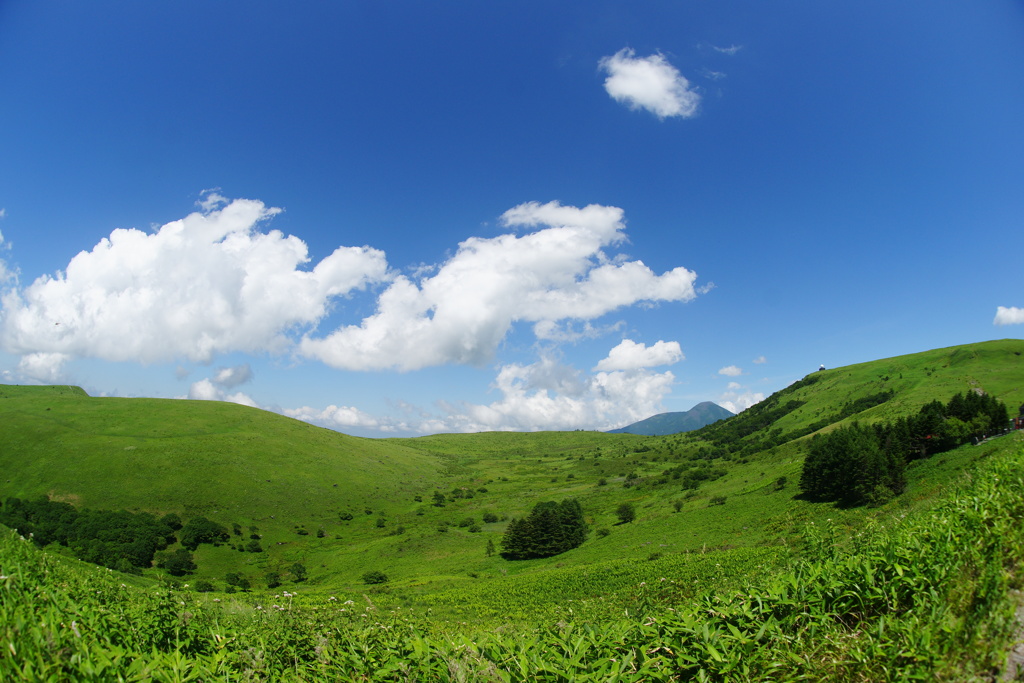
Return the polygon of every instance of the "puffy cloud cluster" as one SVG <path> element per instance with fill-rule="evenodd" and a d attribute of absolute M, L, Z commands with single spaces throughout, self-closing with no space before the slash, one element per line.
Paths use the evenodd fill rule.
<path fill-rule="evenodd" d="M 696 115 L 701 96 L 690 88 L 689 81 L 659 53 L 641 58 L 636 57 L 633 49 L 625 48 L 611 56 L 602 58 L 599 63 L 600 68 L 608 74 L 604 84 L 605 89 L 612 98 L 627 105 L 632 109 L 644 109 L 663 119 L 667 117 L 680 117 L 687 118 Z"/>
<path fill-rule="evenodd" d="M 997 325 L 1024 324 L 1024 308 L 998 306 L 997 313 L 993 322 Z"/>
<path fill-rule="evenodd" d="M 482 364 L 492 359 L 514 324 L 529 323 L 538 341 L 558 343 L 605 335 L 621 326 L 596 320 L 631 304 L 693 300 L 696 274 L 682 267 L 658 274 L 639 261 L 605 252 L 626 240 L 622 209 L 597 205 L 577 207 L 531 202 L 512 208 L 500 217 L 507 234 L 468 238 L 444 262 L 401 275 L 389 269 L 384 253 L 370 247 L 342 247 L 313 265 L 303 240 L 263 227 L 279 211 L 254 200 L 228 200 L 213 190 L 206 192 L 197 212 L 153 230 L 118 229 L 71 260 L 65 270 L 20 287 L 14 277 L 0 298 L 0 349 L 21 356 L 20 374 L 42 381 L 59 381 L 63 364 L 75 357 L 146 363 L 181 361 L 209 363 L 224 353 L 292 353 L 346 370 L 410 370 L 446 364 Z M 288 415 L 334 428 L 400 432 L 611 428 L 654 415 L 674 382 L 672 373 L 649 370 L 684 359 L 678 342 L 661 340 L 649 346 L 625 338 L 588 373 L 543 356 L 535 363 L 500 365 L 493 387 L 501 397 L 490 404 L 443 404 L 435 413 L 411 410 L 401 418 L 376 417 L 349 405 L 285 410 Z M 255 407 L 256 401 L 237 389 L 253 379 L 250 365 L 218 368 L 189 387 L 188 399 L 232 401 Z M 376 284 L 381 286 L 373 314 L 324 332 L 319 330 L 335 299 Z"/>
<path fill-rule="evenodd" d="M 743 373 L 742 369 L 735 365 L 731 365 L 721 368 L 717 373 L 726 376 L 734 377 L 742 375 Z"/>
<path fill-rule="evenodd" d="M 150 233 L 134 229 L 117 229 L 87 252 L 76 254 L 63 273 L 39 278 L 25 289 L 10 289 L 4 294 L 0 338 L 4 350 L 25 356 L 25 363 L 58 367 L 62 360 L 78 356 L 116 361 L 159 362 L 182 358 L 206 363 L 222 352 L 285 351 L 292 343 L 286 333 L 296 326 L 315 325 L 327 312 L 330 299 L 388 278 L 384 253 L 368 247 L 340 247 L 309 270 L 300 268 L 309 261 L 306 245 L 298 238 L 275 231 L 261 232 L 256 227 L 280 211 L 253 200 L 235 200 L 219 209 L 220 198 L 212 205 Z"/>
<path fill-rule="evenodd" d="M 385 432 L 410 432 L 415 433 L 592 429 L 611 429 L 646 418 L 661 411 L 661 402 L 676 380 L 671 372 L 653 373 L 648 367 L 676 362 L 684 358 L 676 342 L 660 342 L 649 348 L 627 339 L 611 351 L 603 363 L 611 368 L 616 362 L 604 363 L 610 359 L 630 359 L 617 370 L 602 370 L 589 374 L 559 362 L 551 355 L 543 355 L 537 362 L 528 364 L 507 364 L 499 367 L 493 387 L 502 396 L 490 404 L 457 403 L 440 403 L 440 415 L 405 405 L 407 415 L 403 418 L 375 417 L 352 407 L 332 405 L 323 410 L 307 407 L 285 410 L 287 415 L 339 430 L 359 428 Z M 637 356 L 622 355 L 618 349 L 640 350 Z"/>
<path fill-rule="evenodd" d="M 397 276 L 379 297 L 376 312 L 356 325 L 344 326 L 320 339 L 309 335 L 301 341 L 300 353 L 337 368 L 356 370 L 392 369 L 409 370 L 452 363 L 478 365 L 490 360 L 515 321 L 533 322 L 542 335 L 553 336 L 561 320 L 592 320 L 619 308 L 642 302 L 693 300 L 696 274 L 682 267 L 658 275 L 640 261 L 610 260 L 602 249 L 624 240 L 623 212 L 620 208 L 591 205 L 583 208 L 531 202 L 515 207 L 501 216 L 505 227 L 542 228 L 523 235 L 509 233 L 491 238 L 471 238 L 461 243 L 455 254 L 432 274 L 416 282 L 405 276 Z"/>
<path fill-rule="evenodd" d="M 587 376 L 545 358 L 536 363 L 527 365 L 512 364 L 501 367 L 494 386 L 503 395 L 500 399 L 487 405 L 465 404 L 445 418 L 445 422 L 458 431 L 471 432 L 493 430 L 569 430 L 579 428 L 606 430 L 622 426 L 661 412 L 661 400 L 670 391 L 675 378 L 672 372 L 655 373 L 645 369 L 600 372 Z"/>

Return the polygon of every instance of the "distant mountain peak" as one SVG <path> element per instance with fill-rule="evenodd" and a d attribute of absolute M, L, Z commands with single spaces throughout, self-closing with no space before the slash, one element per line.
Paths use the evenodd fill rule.
<path fill-rule="evenodd" d="M 692 431 L 726 418 L 734 416 L 732 412 L 710 401 L 703 401 L 687 411 L 662 413 L 618 429 L 612 430 L 608 433 L 626 433 L 649 436 L 661 436 L 683 432 Z"/>

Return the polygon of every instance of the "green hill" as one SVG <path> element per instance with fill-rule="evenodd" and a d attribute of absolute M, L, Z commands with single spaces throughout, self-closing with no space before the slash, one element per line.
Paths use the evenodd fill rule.
<path fill-rule="evenodd" d="M 197 576 L 218 580 L 228 571 L 240 571 L 257 583 L 266 571 L 282 571 L 298 560 L 311 567 L 309 584 L 327 589 L 357 585 L 366 570 L 385 570 L 393 585 L 418 595 L 481 578 L 542 572 L 556 564 L 567 567 L 717 547 L 747 547 L 786 542 L 807 520 L 826 515 L 858 515 L 799 500 L 796 487 L 808 434 L 854 420 L 869 422 L 912 413 L 928 401 L 979 388 L 1005 400 L 1013 414 L 1024 399 L 1024 341 L 1006 340 L 936 350 L 813 373 L 741 414 L 694 432 L 657 437 L 587 432 L 453 434 L 407 439 L 372 440 L 350 437 L 264 411 L 226 403 L 146 399 L 93 398 L 69 387 L 0 387 L 0 498 L 47 496 L 83 507 L 206 516 L 227 526 L 256 527 L 265 551 L 240 554 L 241 539 L 220 547 L 200 546 Z M 523 518 L 538 501 L 578 498 L 593 532 L 583 546 L 552 559 L 512 562 L 484 552 L 488 541 L 498 548 L 509 517 Z M 912 467 L 910 487 L 922 497 L 963 465 L 949 460 Z M 635 505 L 637 521 L 622 526 L 615 512 L 624 503 Z M 435 491 L 445 496 L 444 506 L 432 505 Z M 499 520 L 485 523 L 485 513 Z"/>
<path fill-rule="evenodd" d="M 1015 415 L 1024 398 L 1024 340 L 1005 340 L 936 350 L 813 373 L 737 416 L 689 433 L 655 436 L 585 432 L 448 434 L 409 439 L 361 440 L 237 404 L 91 397 L 73 387 L 0 387 L 0 500 L 46 496 L 83 507 L 200 515 L 243 531 L 221 546 L 200 545 L 188 589 L 153 592 L 153 579 L 168 579 L 160 568 L 136 578 L 53 556 L 0 531 L 0 677 L 13 680 L 121 677 L 125 680 L 345 679 L 404 680 L 970 680 L 997 670 L 1016 626 L 1013 594 L 1022 566 L 1019 517 L 1024 511 L 1019 469 L 1024 433 L 1018 432 L 911 462 L 905 492 L 880 508 L 842 508 L 802 499 L 797 486 L 808 439 L 816 432 L 910 415 L 927 402 L 978 389 L 1001 398 Z M 525 518 L 539 501 L 578 500 L 591 533 L 581 546 L 551 558 L 511 561 L 495 553 L 510 518 Z M 253 593 L 225 594 L 228 571 L 251 580 Z M 262 589 L 266 572 L 278 572 L 286 583 L 275 593 Z M 261 536 L 262 552 L 241 551 L 250 534 Z M 297 561 L 309 570 L 304 582 L 288 572 Z M 636 518 L 626 523 L 616 512 L 628 503 Z M 371 570 L 387 576 L 382 585 L 362 579 Z M 200 582 L 212 583 L 215 594 L 194 593 Z"/>

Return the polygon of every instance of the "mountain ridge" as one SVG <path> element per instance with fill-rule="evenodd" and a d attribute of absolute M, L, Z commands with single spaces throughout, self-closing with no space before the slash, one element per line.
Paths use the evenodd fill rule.
<path fill-rule="evenodd" d="M 661 413 L 620 428 L 607 431 L 612 434 L 623 433 L 648 436 L 665 436 L 678 433 L 694 431 L 718 421 L 734 416 L 732 412 L 710 401 L 703 401 L 687 411 L 680 411 Z"/>

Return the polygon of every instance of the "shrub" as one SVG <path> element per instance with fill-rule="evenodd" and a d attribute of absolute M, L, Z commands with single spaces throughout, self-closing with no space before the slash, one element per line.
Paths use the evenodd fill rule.
<path fill-rule="evenodd" d="M 193 551 L 202 543 L 217 544 L 229 540 L 230 534 L 226 528 L 204 517 L 200 516 L 191 519 L 182 528 L 180 534 L 181 545 L 188 550 Z"/>
<path fill-rule="evenodd" d="M 363 573 L 362 578 L 363 582 L 367 584 L 382 584 L 388 582 L 388 578 L 387 575 L 380 571 L 374 570 Z"/>
<path fill-rule="evenodd" d="M 483 523 L 494 523 L 498 521 L 498 517 L 495 513 L 491 512 L 485 512 L 483 515 Z"/>
<path fill-rule="evenodd" d="M 620 504 L 616 511 L 616 514 L 622 524 L 630 523 L 635 520 L 636 514 L 634 504 L 627 502 Z"/>

